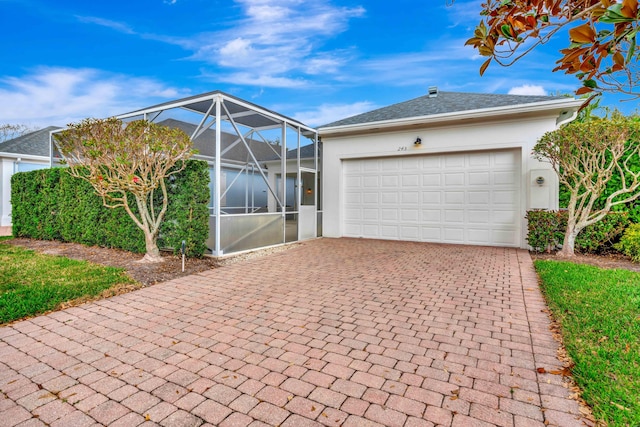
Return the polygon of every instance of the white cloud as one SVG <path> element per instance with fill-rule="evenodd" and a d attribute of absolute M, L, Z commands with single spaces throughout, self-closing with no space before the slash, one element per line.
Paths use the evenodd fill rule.
<path fill-rule="evenodd" d="M 544 96 L 548 95 L 547 91 L 543 87 L 539 85 L 524 84 L 520 86 L 512 87 L 508 92 L 508 94 L 513 95 L 523 95 L 540 96 Z"/>
<path fill-rule="evenodd" d="M 366 101 L 349 104 L 322 104 L 313 110 L 303 111 L 294 115 L 294 118 L 307 125 L 312 126 L 319 126 L 366 112 L 376 109 L 378 106 L 371 102 Z"/>
<path fill-rule="evenodd" d="M 252 84 L 243 77 L 249 75 L 254 77 L 253 85 L 274 85 L 282 88 L 282 82 L 291 81 L 296 88 L 304 78 L 294 78 L 290 76 L 316 75 L 320 73 L 337 73 L 347 60 L 346 52 L 323 51 L 319 48 L 324 40 L 346 30 L 350 19 L 364 15 L 365 10 L 361 7 L 350 8 L 333 6 L 326 0 L 236 0 L 243 10 L 244 17 L 229 30 L 195 36 L 189 47 L 194 53 L 191 58 L 235 70 L 225 77 L 225 81 L 240 84 Z M 240 81 L 233 81 L 237 77 L 241 77 Z"/>
<path fill-rule="evenodd" d="M 127 34 L 137 34 L 131 27 L 124 23 L 119 22 L 102 18 L 89 16 L 75 16 L 80 22 L 93 24 L 113 29 L 113 30 Z"/>
<path fill-rule="evenodd" d="M 3 101 L 0 105 L 0 123 L 20 123 L 42 127 L 52 125 L 63 126 L 71 122 L 75 122 L 87 117 L 105 117 L 124 113 L 144 107 L 150 104 L 187 95 L 184 91 L 169 87 L 152 79 L 109 73 L 99 70 L 86 68 L 82 69 L 62 68 L 40 68 L 24 76 L 0 76 L 0 97 Z"/>

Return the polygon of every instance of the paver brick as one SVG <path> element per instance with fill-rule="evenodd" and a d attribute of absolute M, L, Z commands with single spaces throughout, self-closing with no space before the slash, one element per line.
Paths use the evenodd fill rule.
<path fill-rule="evenodd" d="M 248 415 L 258 420 L 270 425 L 279 425 L 289 416 L 289 412 L 286 410 L 266 402 L 261 402 L 255 407 L 250 411 Z"/>
<path fill-rule="evenodd" d="M 129 413 L 128 409 L 119 403 L 111 400 L 108 400 L 89 411 L 89 415 L 93 418 L 100 423 L 104 425 L 108 425 L 113 422 L 125 415 Z"/>
<path fill-rule="evenodd" d="M 203 421 L 199 418 L 185 411 L 179 410 L 170 415 L 159 423 L 164 427 L 198 427 L 202 425 Z"/>
<path fill-rule="evenodd" d="M 395 427 L 402 427 L 407 419 L 407 415 L 389 408 L 388 408 L 375 404 L 370 405 L 365 414 L 365 418 L 372 420 L 386 426 Z"/>
<path fill-rule="evenodd" d="M 541 427 L 542 422 L 572 426 L 579 414 L 559 376 L 537 374 L 535 366 L 560 367 L 555 357 L 558 346 L 548 330 L 550 324 L 529 254 L 519 249 L 477 247 L 353 239 L 320 239 L 301 243 L 270 256 L 256 257 L 112 298 L 41 316 L 0 328 L 0 388 L 5 397 L 0 400 L 0 411 L 16 416 L 16 423 L 44 424 L 28 411 L 37 411 L 53 420 L 52 425 L 86 425 L 89 420 L 116 425 L 211 426 L 317 425 L 350 426 L 402 425 L 408 427 L 499 425 L 518 427 Z M 63 415 L 64 408 L 73 404 L 74 411 Z"/>

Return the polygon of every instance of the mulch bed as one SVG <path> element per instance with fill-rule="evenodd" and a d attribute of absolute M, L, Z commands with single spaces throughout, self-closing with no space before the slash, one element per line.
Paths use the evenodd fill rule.
<path fill-rule="evenodd" d="M 146 286 L 218 267 L 220 263 L 215 259 L 210 257 L 196 258 L 186 258 L 185 271 L 182 273 L 182 258 L 168 253 L 162 253 L 164 261 L 159 263 L 144 263 L 138 262 L 144 255 L 116 249 L 88 246 L 76 243 L 64 243 L 56 241 L 37 240 L 22 238 L 15 238 L 1 242 L 34 250 L 40 253 L 67 257 L 72 259 L 85 260 L 98 264 L 109 266 L 124 268 L 131 278 Z"/>
<path fill-rule="evenodd" d="M 5 244 L 10 244 L 30 249 L 43 254 L 62 256 L 73 259 L 84 260 L 101 265 L 124 268 L 130 277 L 144 286 L 156 284 L 176 278 L 201 272 L 233 263 L 274 253 L 287 250 L 299 244 L 295 243 L 238 254 L 220 259 L 206 256 L 202 258 L 186 258 L 184 272 L 182 272 L 182 256 L 162 253 L 164 261 L 159 263 L 143 263 L 139 262 L 145 254 L 138 254 L 118 249 L 89 246 L 76 243 L 65 243 L 57 241 L 39 240 L 24 238 L 15 238 L 1 241 Z"/>
<path fill-rule="evenodd" d="M 598 255 L 588 254 L 577 254 L 572 258 L 562 258 L 555 255 L 555 253 L 537 253 L 531 252 L 532 259 L 548 259 L 560 261 L 569 261 L 582 264 L 589 264 L 606 269 L 624 269 L 637 272 L 640 272 L 640 264 L 632 262 L 630 258 L 619 253 L 614 253 Z"/>

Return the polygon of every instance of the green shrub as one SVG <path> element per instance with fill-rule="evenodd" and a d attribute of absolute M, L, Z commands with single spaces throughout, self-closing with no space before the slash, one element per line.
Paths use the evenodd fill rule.
<path fill-rule="evenodd" d="M 122 208 L 109 209 L 103 206 L 102 199 L 95 194 L 90 184 L 83 180 L 72 177 L 63 167 L 15 174 L 12 178 L 12 219 L 14 236 L 82 243 L 89 245 L 118 248 L 139 253 L 145 253 L 144 234 Z M 189 159 L 184 170 L 166 179 L 170 203 L 158 236 L 158 246 L 179 253 L 182 240 L 186 241 L 187 256 L 202 256 L 206 248 L 205 243 L 209 233 L 208 224 L 209 179 L 207 162 Z M 131 210 L 138 211 L 134 203 Z"/>
<path fill-rule="evenodd" d="M 626 212 L 609 212 L 602 220 L 583 229 L 578 235 L 575 242 L 575 249 L 582 253 L 602 253 L 613 248 L 615 243 L 629 225 L 629 218 Z"/>
<path fill-rule="evenodd" d="M 562 212 L 555 211 L 535 210 L 527 211 L 526 217 L 528 225 L 527 243 L 537 252 L 542 252 L 554 250 L 563 240 L 563 229 L 566 228 L 566 216 L 563 217 Z"/>
<path fill-rule="evenodd" d="M 568 211 L 555 211 L 533 210 L 527 212 L 528 231 L 527 240 L 530 246 L 537 252 L 550 251 L 556 249 L 562 245 L 567 224 Z M 575 239 L 575 250 L 582 253 L 600 253 L 608 251 L 614 248 L 614 244 L 618 238 L 629 224 L 629 218 L 625 212 L 610 212 L 600 221 L 582 230 Z"/>
<path fill-rule="evenodd" d="M 624 254 L 630 257 L 634 262 L 640 262 L 640 224 L 631 224 L 625 231 L 619 242 L 615 246 L 615 248 Z"/>

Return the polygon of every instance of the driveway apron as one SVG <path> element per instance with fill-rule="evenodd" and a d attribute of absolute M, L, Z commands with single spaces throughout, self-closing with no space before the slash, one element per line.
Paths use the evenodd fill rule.
<path fill-rule="evenodd" d="M 289 249 L 114 297 L 0 327 L 0 426 L 88 426 L 92 425 L 233 426 L 501 426 L 514 427 L 555 425 L 565 427 L 588 425 L 561 376 L 547 373 L 562 368 L 529 253 L 518 249 L 370 240 L 325 238 L 297 244 Z"/>

